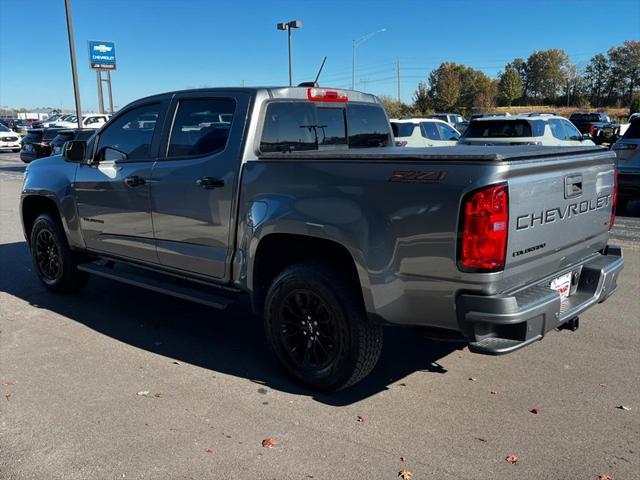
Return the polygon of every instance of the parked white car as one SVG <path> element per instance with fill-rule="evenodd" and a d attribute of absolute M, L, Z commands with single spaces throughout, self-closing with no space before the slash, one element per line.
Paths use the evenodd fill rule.
<path fill-rule="evenodd" d="M 456 145 L 461 135 L 457 130 L 444 121 L 428 118 L 403 118 L 390 120 L 397 146 L 416 147 L 449 146 Z"/>
<path fill-rule="evenodd" d="M 20 142 L 20 135 L 14 131 L 10 129 L 4 125 L 0 124 L 0 150 L 11 150 L 15 152 L 19 152 L 21 147 Z"/>
<path fill-rule="evenodd" d="M 82 128 L 99 129 L 103 125 L 109 120 L 110 116 L 109 114 L 94 114 L 83 116 L 82 124 Z M 52 127 L 73 128 L 77 128 L 77 117 L 73 115 L 63 121 L 58 121 L 52 125 Z"/>
<path fill-rule="evenodd" d="M 556 146 L 594 146 L 593 142 L 581 134 L 579 130 L 566 118 L 551 114 L 532 113 L 507 116 L 495 116 L 472 119 L 459 143 L 465 145 L 533 145 Z"/>

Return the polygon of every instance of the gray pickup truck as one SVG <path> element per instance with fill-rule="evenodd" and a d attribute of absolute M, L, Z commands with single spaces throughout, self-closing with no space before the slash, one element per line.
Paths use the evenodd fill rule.
<path fill-rule="evenodd" d="M 577 327 L 579 313 L 613 294 L 623 263 L 621 248 L 607 245 L 616 201 L 614 154 L 598 147 L 458 147 L 419 149 L 397 148 L 382 103 L 375 97 L 364 93 L 310 87 L 209 89 L 174 92 L 141 99 L 122 109 L 88 141 L 67 142 L 61 155 L 38 160 L 27 166 L 21 200 L 21 218 L 38 277 L 50 291 L 69 292 L 83 286 L 91 273 L 223 309 L 244 294 L 249 295 L 254 312 L 263 317 L 268 342 L 286 371 L 309 388 L 333 391 L 353 384 L 371 372 L 381 352 L 384 324 L 414 325 L 435 336 L 453 334 L 468 341 L 471 351 L 487 354 L 509 353 L 540 339 L 550 330 Z"/>

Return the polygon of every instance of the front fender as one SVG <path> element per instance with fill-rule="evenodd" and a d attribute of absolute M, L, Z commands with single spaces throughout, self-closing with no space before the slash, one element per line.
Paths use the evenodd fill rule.
<path fill-rule="evenodd" d="M 70 246 L 75 249 L 84 249 L 85 245 L 81 232 L 75 199 L 74 184 L 75 175 L 78 165 L 64 161 L 61 156 L 54 156 L 35 161 L 29 164 L 25 172 L 25 177 L 21 195 L 20 209 L 24 235 L 28 237 L 27 233 L 29 229 L 25 222 L 25 208 L 29 208 L 29 204 L 33 202 L 34 198 L 46 198 L 55 204 Z"/>

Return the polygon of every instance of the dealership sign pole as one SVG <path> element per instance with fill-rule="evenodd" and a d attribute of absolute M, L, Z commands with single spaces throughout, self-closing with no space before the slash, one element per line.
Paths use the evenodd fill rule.
<path fill-rule="evenodd" d="M 113 113 L 113 107 L 110 71 L 116 69 L 116 59 L 115 46 L 114 42 L 100 41 L 89 41 L 89 51 L 90 67 L 96 70 L 97 79 L 98 95 L 100 113 L 105 113 L 104 108 L 103 90 L 102 87 L 103 82 L 107 84 L 108 90 L 110 113 Z M 103 72 L 106 72 L 106 78 L 103 78 Z"/>
<path fill-rule="evenodd" d="M 78 124 L 78 128 L 81 128 L 81 122 L 82 116 L 80 98 L 76 63 L 72 21 L 70 0 L 65 0 L 66 17 L 70 54 L 75 102 L 76 112 Z"/>

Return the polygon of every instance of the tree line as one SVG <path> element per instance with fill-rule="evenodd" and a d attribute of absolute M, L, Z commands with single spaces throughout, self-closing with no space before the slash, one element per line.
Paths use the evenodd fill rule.
<path fill-rule="evenodd" d="M 554 49 L 535 51 L 526 59 L 518 57 L 506 65 L 496 78 L 491 78 L 483 72 L 462 64 L 444 62 L 430 72 L 425 81 L 420 81 L 412 97 L 412 104 L 403 103 L 386 96 L 381 97 L 391 117 L 434 112 L 448 112 L 466 114 L 477 111 L 487 111 L 497 106 L 534 106 L 539 105 L 568 106 L 580 108 L 629 107 L 631 112 L 640 112 L 640 41 L 628 40 L 621 45 L 610 48 L 607 52 L 595 55 L 581 72 L 563 49 Z"/>

